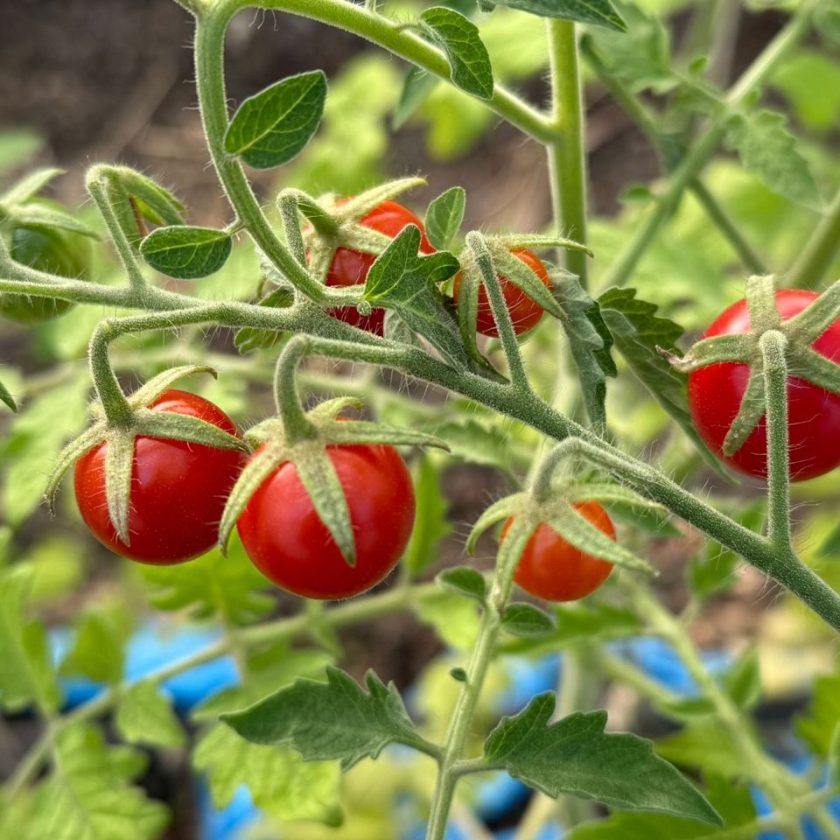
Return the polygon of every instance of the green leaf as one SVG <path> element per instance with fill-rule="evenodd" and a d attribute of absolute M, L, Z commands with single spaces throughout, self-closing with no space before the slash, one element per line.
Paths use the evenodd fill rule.
<path fill-rule="evenodd" d="M 146 219 L 156 225 L 183 225 L 185 221 L 185 207 L 172 193 L 147 176 L 129 167 L 121 166 L 109 168 L 110 177 L 118 183 L 132 201 L 134 208 Z M 136 227 L 136 220 L 133 226 Z"/>
<path fill-rule="evenodd" d="M 431 625 L 443 642 L 452 647 L 465 652 L 471 650 L 478 636 L 479 624 L 478 609 L 474 600 L 470 598 L 464 598 L 462 592 L 457 594 L 443 591 L 425 593 L 419 600 L 413 603 L 412 607 L 421 620 Z"/>
<path fill-rule="evenodd" d="M 438 559 L 438 548 L 441 542 L 452 530 L 447 518 L 449 505 L 441 491 L 439 471 L 432 458 L 425 456 L 418 460 L 414 480 L 416 505 L 415 523 L 409 543 L 404 556 L 404 562 L 413 575 L 419 574 Z"/>
<path fill-rule="evenodd" d="M 713 778 L 707 780 L 709 784 L 708 799 L 725 820 L 725 827 L 716 830 L 696 822 L 661 814 L 627 813 L 615 813 L 607 818 L 586 823 L 575 828 L 566 836 L 566 840 L 699 840 L 704 837 L 710 840 L 720 834 L 722 838 L 735 836 L 737 827 L 745 826 L 757 819 L 749 787 L 745 785 L 736 785 L 727 780 Z M 746 838 L 747 834 L 742 832 L 741 837 Z"/>
<path fill-rule="evenodd" d="M 796 734 L 805 741 L 814 753 L 822 758 L 831 758 L 832 736 L 840 722 L 840 670 L 831 675 L 818 677 L 813 683 L 813 696 L 808 712 L 797 717 L 795 723 Z"/>
<path fill-rule="evenodd" d="M 241 712 L 225 715 L 221 718 L 240 735 L 253 743 L 292 747 L 308 761 L 339 760 L 345 772 L 365 757 L 376 758 L 388 744 L 399 743 L 425 751 L 426 744 L 417 732 L 405 709 L 402 699 L 393 683 L 387 686 L 370 670 L 366 676 L 367 693 L 347 674 L 331 666 L 327 671 L 327 683 L 300 680 Z"/>
<path fill-rule="evenodd" d="M 0 439 L 0 461 L 3 465 L 4 479 L 2 506 L 6 521 L 13 526 L 19 525 L 41 504 L 49 475 L 66 438 L 79 432 L 85 422 L 87 411 L 87 394 L 90 386 L 86 376 L 80 370 L 80 375 L 66 384 L 56 386 L 29 400 L 12 422 L 5 440 Z"/>
<path fill-rule="evenodd" d="M 51 228 L 69 231 L 95 239 L 99 238 L 94 230 L 55 204 L 51 203 L 30 201 L 26 203 L 6 208 L 9 217 L 17 226 Z"/>
<path fill-rule="evenodd" d="M 319 70 L 288 77 L 244 101 L 235 114 L 225 136 L 225 152 L 239 156 L 252 167 L 260 169 L 272 168 L 288 162 L 300 153 L 315 133 L 322 118 L 327 90 L 326 75 Z"/>
<path fill-rule="evenodd" d="M 467 92 L 485 100 L 491 99 L 493 95 L 493 73 L 488 52 L 481 39 L 478 28 L 472 21 L 456 10 L 440 6 L 435 6 L 423 12 L 420 17 L 424 29 L 446 54 L 451 70 L 451 80 L 454 85 Z"/>
<path fill-rule="evenodd" d="M 627 27 L 609 0 L 483 0 L 489 9 L 495 6 L 505 6 L 527 12 L 541 17 L 565 19 L 592 24 L 624 32 Z"/>
<path fill-rule="evenodd" d="M 602 316 L 598 303 L 590 297 L 575 275 L 553 268 L 551 275 L 556 297 L 564 313 L 562 322 L 577 369 L 588 417 L 595 428 L 603 431 L 606 427 L 605 401 L 606 397 L 606 377 L 615 377 L 617 372 L 611 353 L 613 338 Z"/>
<path fill-rule="evenodd" d="M 820 207 L 821 201 L 814 177 L 805 158 L 800 154 L 796 138 L 788 131 L 786 116 L 766 109 L 753 114 L 740 114 L 732 120 L 728 128 L 727 144 L 737 152 L 744 167 L 758 177 L 772 190 L 796 203 L 813 208 Z"/>
<path fill-rule="evenodd" d="M 605 734 L 606 712 L 576 713 L 555 723 L 550 723 L 555 706 L 555 695 L 549 692 L 538 696 L 517 716 L 503 718 L 485 741 L 485 757 L 488 762 L 553 798 L 565 793 L 596 800 L 615 808 L 671 814 L 720 825 L 720 817 L 701 793 L 672 766 L 654 754 L 651 742 L 630 734 Z"/>
<path fill-rule="evenodd" d="M 838 524 L 829 534 L 825 539 L 819 549 L 819 555 L 825 559 L 836 558 L 840 553 L 840 524 Z"/>
<path fill-rule="evenodd" d="M 551 652 L 570 644 L 583 640 L 593 643 L 604 643 L 613 639 L 621 638 L 641 632 L 642 624 L 633 611 L 620 608 L 605 604 L 593 604 L 585 606 L 576 604 L 566 604 L 555 608 L 555 628 L 551 634 L 540 640 L 518 640 L 504 644 L 504 651 L 512 653 L 529 653 Z"/>
<path fill-rule="evenodd" d="M 171 277 L 179 279 L 194 279 L 207 276 L 219 270 L 227 260 L 232 250 L 232 238 L 224 231 L 214 229 L 185 226 L 170 226 L 156 229 L 140 243 L 140 252 L 149 264 L 157 270 Z"/>
<path fill-rule="evenodd" d="M 515 636 L 527 638 L 543 638 L 556 629 L 556 622 L 553 616 L 533 605 L 526 603 L 512 602 L 506 608 L 502 617 L 502 628 L 508 633 Z"/>
<path fill-rule="evenodd" d="M 146 762 L 142 755 L 127 747 L 112 748 L 105 745 L 101 731 L 91 725 L 77 724 L 62 732 L 56 740 L 56 771 L 44 785 L 45 798 L 41 805 L 36 836 L 58 840 L 158 840 L 168 820 L 166 809 L 161 803 L 148 801 L 140 790 L 126 783 L 143 771 Z"/>
<path fill-rule="evenodd" d="M 709 772 L 731 780 L 744 779 L 751 779 L 754 768 L 734 743 L 724 727 L 716 719 L 704 719 L 691 723 L 678 733 L 657 741 L 657 750 L 662 756 L 678 765 L 698 768 L 705 772 Z"/>
<path fill-rule="evenodd" d="M 483 575 L 475 569 L 464 566 L 460 566 L 442 571 L 437 577 L 437 581 L 444 587 L 467 597 L 472 598 L 483 604 L 487 594 L 487 585 Z"/>
<path fill-rule="evenodd" d="M 429 240 L 434 247 L 440 250 L 446 249 L 459 232 L 463 220 L 466 200 L 466 194 L 463 188 L 455 186 L 445 191 L 431 202 L 426 213 L 425 220 L 426 232 Z"/>
<path fill-rule="evenodd" d="M 76 627 L 76 637 L 73 648 L 61 665 L 62 674 L 82 675 L 96 682 L 116 684 L 122 680 L 124 668 L 124 647 L 131 630 L 131 625 L 120 607 L 112 608 L 96 606 L 84 613 L 80 618 Z"/>
<path fill-rule="evenodd" d="M 514 474 L 511 459 L 509 435 L 501 429 L 494 426 L 486 425 L 477 419 L 462 416 L 459 420 L 424 425 L 422 429 L 433 433 L 447 441 L 452 455 L 470 463 L 495 467 L 510 475 Z"/>
<path fill-rule="evenodd" d="M 0 382 L 0 402 L 4 403 L 6 406 L 14 412 L 18 411 L 17 403 L 2 382 Z"/>
<path fill-rule="evenodd" d="M 203 736 L 193 755 L 193 765 L 198 771 L 206 771 L 214 804 L 220 809 L 228 806 L 242 785 L 247 786 L 254 804 L 272 818 L 281 821 L 308 820 L 337 825 L 341 818 L 339 791 L 340 771 L 336 762 L 307 762 L 291 750 L 249 743 L 224 724 L 217 724 Z"/>
<path fill-rule="evenodd" d="M 270 586 L 247 557 L 240 541 L 236 538 L 231 540 L 227 557 L 223 557 L 219 549 L 214 549 L 203 556 L 188 563 L 165 567 L 141 566 L 139 571 L 149 588 L 149 600 L 156 608 L 167 611 L 186 610 L 191 617 L 197 620 L 204 620 L 220 616 L 237 625 L 251 624 L 265 617 L 275 606 L 275 599 L 264 591 Z"/>
<path fill-rule="evenodd" d="M 757 648 L 749 648 L 738 659 L 727 672 L 724 679 L 724 687 L 735 704 L 741 709 L 749 710 L 755 707 L 761 696 L 761 681 L 760 664 Z"/>
<path fill-rule="evenodd" d="M 172 708 L 169 698 L 151 682 L 143 681 L 131 686 L 121 693 L 116 707 L 115 722 L 117 730 L 125 741 L 132 744 L 144 744 L 160 747 L 182 747 L 186 742 L 186 735 Z"/>
<path fill-rule="evenodd" d="M 413 65 L 407 72 L 404 78 L 402 90 L 392 117 L 392 126 L 395 131 L 401 128 L 429 97 L 440 81 L 437 77 Z"/>
<path fill-rule="evenodd" d="M 365 285 L 364 298 L 375 306 L 395 309 L 410 328 L 427 339 L 449 363 L 462 370 L 469 368 L 470 360 L 462 342 L 457 322 L 445 305 L 443 297 L 435 285 L 451 277 L 459 268 L 458 260 L 451 254 L 445 251 L 426 256 L 418 256 L 421 239 L 420 230 L 414 225 L 408 225 L 376 260 L 369 271 Z"/>
<path fill-rule="evenodd" d="M 5 570 L 0 578 L 0 707 L 13 712 L 21 711 L 35 702 L 43 708 L 53 711 L 59 707 L 60 694 L 52 664 L 45 627 L 40 622 L 27 619 L 25 608 L 29 600 L 33 576 L 33 569 L 25 563 Z"/>
<path fill-rule="evenodd" d="M 598 300 L 601 314 L 614 338 L 615 346 L 625 359 L 633 372 L 666 412 L 677 422 L 710 464 L 719 469 L 717 461 L 697 434 L 688 407 L 686 377 L 675 371 L 666 359 L 657 351 L 657 347 L 677 354 L 676 342 L 683 333 L 683 328 L 671 320 L 657 315 L 657 306 L 638 299 L 634 288 L 612 288 L 602 294 Z"/>
<path fill-rule="evenodd" d="M 840 121 L 840 68 L 835 61 L 813 50 L 800 50 L 784 63 L 775 73 L 772 80 L 773 85 L 783 92 L 792 105 L 797 118 L 805 127 L 820 131 L 830 130 Z"/>

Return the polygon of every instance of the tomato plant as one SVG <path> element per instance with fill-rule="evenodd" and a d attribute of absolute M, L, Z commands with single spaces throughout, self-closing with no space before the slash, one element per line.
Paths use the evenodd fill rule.
<path fill-rule="evenodd" d="M 541 320 L 544 310 L 521 289 L 501 274 L 499 280 L 505 302 L 508 308 L 516 335 L 521 335 L 533 329 Z M 492 309 L 484 286 L 479 288 L 477 312 L 477 329 L 480 334 L 498 338 L 499 334 L 493 315 Z M 522 248 L 511 250 L 514 256 L 529 267 L 546 287 L 550 287 L 550 278 L 542 261 L 530 250 Z M 454 279 L 454 297 L 457 306 L 460 298 L 462 278 L 459 273 Z"/>
<path fill-rule="evenodd" d="M 726 456 L 723 451 L 724 440 L 739 410 L 747 388 L 749 369 L 745 364 L 723 362 L 693 371 L 689 379 L 689 397 L 692 416 L 700 434 L 716 454 L 741 472 L 760 478 L 767 477 L 767 438 L 766 419 L 762 419 L 736 453 Z M 833 470 L 840 464 L 840 395 L 828 391 L 818 385 L 791 375 L 788 381 L 788 443 L 791 480 L 806 480 Z M 724 311 L 707 329 L 705 337 L 743 334 L 750 330 L 750 316 L 746 301 L 742 299 Z M 812 291 L 783 289 L 775 294 L 776 307 L 784 321 L 800 313 L 818 297 Z M 813 343 L 813 349 L 823 357 L 840 363 L 840 318 Z"/>
<path fill-rule="evenodd" d="M 840 595 L 837 466 L 840 461 L 840 280 L 840 178 L 836 0 L 808 0 L 767 11 L 758 4 L 551 0 L 416 5 L 334 0 L 177 0 L 172 26 L 156 26 L 152 66 L 189 31 L 198 111 L 185 107 L 168 74 L 123 74 L 85 89 L 111 113 L 119 78 L 136 79 L 131 120 L 95 121 L 95 150 L 66 147 L 41 102 L 54 87 L 40 69 L 65 53 L 37 43 L 38 79 L 3 102 L 46 124 L 55 161 L 84 160 L 112 147 L 139 167 L 101 162 L 66 177 L 54 166 L 25 170 L 31 132 L 0 132 L 0 731 L 14 748 L 0 765 L 0 837 L 160 840 L 185 826 L 299 840 L 345 837 L 443 840 L 452 836 L 621 840 L 627 837 L 837 837 Z M 103 4 L 95 55 L 114 49 L 127 4 Z M 310 67 L 253 92 L 247 87 L 279 64 Z M 20 3 L 8 26 L 30 14 L 60 32 L 61 3 L 46 15 Z M 322 72 L 326 25 L 350 38 Z M 62 477 L 73 467 L 81 523 L 68 514 Z M 201 374 L 201 397 L 172 389 L 182 377 Z M 62 95 L 63 115 L 94 113 Z M 762 488 L 726 471 L 725 465 L 767 480 Z M 143 67 L 119 43 L 117 63 Z M 270 12 L 282 26 L 248 27 Z M 723 301 L 746 298 L 715 319 Z M 9 85 L 28 76 L 6 66 Z"/>
<path fill-rule="evenodd" d="M 592 593 L 604 583 L 613 569 L 612 564 L 577 549 L 546 523 L 541 523 L 528 542 L 521 556 L 515 577 L 516 583 L 533 596 L 549 601 L 562 602 L 579 600 Z M 616 531 L 607 513 L 598 502 L 582 502 L 575 506 L 579 514 L 612 539 L 616 539 Z M 502 540 L 513 522 L 509 520 L 502 532 Z"/>
<path fill-rule="evenodd" d="M 394 201 L 386 200 L 375 207 L 359 219 L 359 224 L 392 238 L 396 236 L 408 225 L 416 225 L 421 231 L 421 253 L 430 254 L 434 249 L 426 237 L 424 225 L 418 217 L 407 208 Z M 376 259 L 376 255 L 362 252 L 340 245 L 336 250 L 326 276 L 326 285 L 334 287 L 344 287 L 364 284 L 370 269 Z M 385 309 L 376 309 L 369 315 L 361 315 L 353 307 L 343 307 L 332 310 L 333 315 L 344 322 L 378 335 L 384 335 Z"/>
<path fill-rule="evenodd" d="M 287 591 L 309 598 L 324 599 L 343 599 L 362 593 L 383 580 L 394 568 L 405 550 L 414 524 L 415 502 L 411 478 L 405 463 L 393 447 L 383 445 L 365 446 L 329 446 L 327 451 L 346 497 L 357 546 L 355 565 L 347 563 L 320 518 L 294 466 L 288 462 L 283 463 L 253 494 L 238 522 L 238 529 L 247 553 L 259 570 L 270 580 Z"/>
<path fill-rule="evenodd" d="M 225 451 L 180 440 L 142 437 L 136 441 L 131 479 L 129 525 L 130 543 L 126 544 L 117 534 L 109 518 L 105 489 L 108 444 L 100 444 L 82 456 L 75 466 L 75 495 L 83 520 L 99 541 L 119 555 L 154 565 L 167 565 L 187 561 L 208 551 L 218 540 L 218 524 L 227 496 L 241 468 L 242 456 L 238 451 Z M 150 404 L 150 410 L 192 416 L 212 424 L 232 434 L 236 434 L 236 428 L 226 414 L 211 402 L 195 394 L 171 389 Z"/>

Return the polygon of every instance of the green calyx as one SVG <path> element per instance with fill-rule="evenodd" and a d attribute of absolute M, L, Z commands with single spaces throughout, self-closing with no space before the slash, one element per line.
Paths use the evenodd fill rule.
<path fill-rule="evenodd" d="M 283 190 L 277 199 L 286 239 L 295 257 L 319 283 L 324 284 L 337 249 L 342 247 L 355 251 L 377 256 L 386 250 L 391 241 L 390 237 L 359 223 L 364 216 L 384 201 L 395 199 L 403 193 L 426 183 L 422 178 L 405 178 L 388 182 L 344 201 L 330 193 L 317 199 L 300 190 L 292 189 Z M 361 291 L 357 289 L 325 290 L 322 303 L 329 306 L 361 304 Z M 302 216 L 305 225 L 301 227 Z"/>
<path fill-rule="evenodd" d="M 48 481 L 45 496 L 48 507 L 53 512 L 55 495 L 65 474 L 76 461 L 88 451 L 102 444 L 106 446 L 105 468 L 106 498 L 110 519 L 121 542 L 130 545 L 129 521 L 131 485 L 136 438 L 141 436 L 178 440 L 223 449 L 249 450 L 247 444 L 241 439 L 208 422 L 186 415 L 153 410 L 148 407 L 177 381 L 186 376 L 204 372 L 216 375 L 213 369 L 203 366 L 183 366 L 163 371 L 126 398 L 129 413 L 117 423 L 109 422 L 100 402 L 94 402 L 90 410 L 92 425 L 64 448 Z"/>
<path fill-rule="evenodd" d="M 303 434 L 300 422 L 290 429 L 286 420 L 296 415 L 287 412 L 258 424 L 246 433 L 246 439 L 259 448 L 240 475 L 228 499 L 220 525 L 220 545 L 225 551 L 232 531 L 254 493 L 282 464 L 289 462 L 294 466 L 321 520 L 331 535 L 348 565 L 353 566 L 356 561 L 355 539 L 345 493 L 326 449 L 331 446 L 370 444 L 385 444 L 393 446 L 432 446 L 449 449 L 445 442 L 431 435 L 372 422 L 338 417 L 348 407 L 360 408 L 359 401 L 354 398 L 342 397 L 322 403 L 301 416 L 307 424 L 307 432 Z"/>
<path fill-rule="evenodd" d="M 761 345 L 762 336 L 772 331 L 783 335 L 784 356 L 787 367 L 797 377 L 833 393 L 840 393 L 840 366 L 815 351 L 811 345 L 840 317 L 840 280 L 796 316 L 784 321 L 779 314 L 775 300 L 775 281 L 771 275 L 749 278 L 746 295 L 752 329 L 745 334 L 717 336 L 698 341 L 682 359 L 667 355 L 672 365 L 681 372 L 689 373 L 712 364 L 731 362 L 749 365 L 750 375 L 737 416 L 731 426 L 723 445 L 724 454 L 731 456 L 739 450 L 766 413 L 764 354 Z"/>

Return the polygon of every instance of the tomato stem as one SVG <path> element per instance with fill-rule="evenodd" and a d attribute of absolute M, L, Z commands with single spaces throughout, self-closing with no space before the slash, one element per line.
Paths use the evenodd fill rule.
<path fill-rule="evenodd" d="M 301 440 L 309 440 L 317 438 L 318 434 L 316 427 L 306 416 L 300 401 L 296 378 L 298 366 L 309 350 L 309 341 L 305 337 L 295 336 L 288 344 L 278 358 L 274 380 L 274 397 L 277 411 L 282 420 L 286 442 L 291 445 Z"/>

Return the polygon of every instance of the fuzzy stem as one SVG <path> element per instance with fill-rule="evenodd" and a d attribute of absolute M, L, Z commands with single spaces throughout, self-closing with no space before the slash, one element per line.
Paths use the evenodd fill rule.
<path fill-rule="evenodd" d="M 297 336 L 291 340 L 278 358 L 274 382 L 274 397 L 277 410 L 282 420 L 285 437 L 289 444 L 305 439 L 317 438 L 317 428 L 308 420 L 301 404 L 297 384 L 296 376 L 299 364 L 308 352 L 309 342 L 305 337 Z"/>

